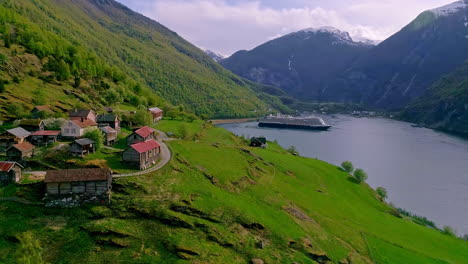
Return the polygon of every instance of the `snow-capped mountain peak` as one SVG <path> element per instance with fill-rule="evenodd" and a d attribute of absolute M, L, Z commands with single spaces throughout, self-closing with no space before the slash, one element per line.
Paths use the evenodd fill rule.
<path fill-rule="evenodd" d="M 451 15 L 452 14 L 458 12 L 463 9 L 468 8 L 468 0 L 461 0 L 435 9 L 429 10 L 432 12 L 438 17 Z"/>
<path fill-rule="evenodd" d="M 329 33 L 337 36 L 344 40 L 351 41 L 353 41 L 350 36 L 348 32 L 342 31 L 334 27 L 328 26 L 323 26 L 325 27 L 311 28 L 304 29 L 298 32 L 313 33 Z"/>
<path fill-rule="evenodd" d="M 204 50 L 205 53 L 214 60 L 214 61 L 219 62 L 224 59 L 225 59 L 225 56 L 222 55 L 214 52 L 210 50 Z"/>

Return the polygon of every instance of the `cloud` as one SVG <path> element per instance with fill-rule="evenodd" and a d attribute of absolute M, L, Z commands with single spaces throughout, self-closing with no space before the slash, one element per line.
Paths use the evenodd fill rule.
<path fill-rule="evenodd" d="M 237 0 L 120 0 L 125 4 L 171 28 L 182 36 L 196 45 L 208 48 L 225 55 L 229 55 L 240 49 L 251 49 L 264 42 L 288 33 L 309 27 L 332 26 L 349 32 L 353 37 L 383 40 L 411 21 L 417 14 L 426 9 L 447 3 L 447 0 L 378 0 L 331 0 L 327 1 L 309 0 L 294 0 L 294 6 L 288 7 L 278 1 L 273 0 L 269 2 Z"/>

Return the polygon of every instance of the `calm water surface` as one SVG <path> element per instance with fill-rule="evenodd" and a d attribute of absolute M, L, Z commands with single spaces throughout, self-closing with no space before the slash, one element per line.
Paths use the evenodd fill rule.
<path fill-rule="evenodd" d="M 357 118 L 346 116 L 323 116 L 324 120 L 334 126 L 330 131 L 320 132 L 258 127 L 256 122 L 219 125 L 239 135 L 250 136 L 265 136 L 269 141 L 277 140 L 285 149 L 294 145 L 303 156 L 320 159 L 338 165 L 343 161 L 348 160 L 352 161 L 355 167 L 362 168 L 369 174 L 368 183 L 373 187 L 383 186 L 387 189 L 390 201 L 399 207 L 407 209 L 416 214 L 426 216 L 440 226 L 448 225 L 454 227 L 458 234 L 468 234 L 468 140 L 449 135 L 424 128 L 416 128 L 407 123 L 392 120 L 376 118 Z"/>

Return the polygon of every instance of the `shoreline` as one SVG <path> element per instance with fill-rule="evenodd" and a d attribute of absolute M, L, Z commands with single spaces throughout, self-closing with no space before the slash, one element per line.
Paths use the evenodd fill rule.
<path fill-rule="evenodd" d="M 255 121 L 259 118 L 240 118 L 238 119 L 218 119 L 210 120 L 212 124 L 216 125 L 221 124 L 226 124 L 241 123 Z"/>

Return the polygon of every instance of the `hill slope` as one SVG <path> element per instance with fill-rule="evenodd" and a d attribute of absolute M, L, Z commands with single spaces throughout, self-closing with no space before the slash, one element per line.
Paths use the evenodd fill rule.
<path fill-rule="evenodd" d="M 266 99 L 271 103 L 282 107 L 280 101 L 262 92 L 263 88 L 242 80 L 215 63 L 203 52 L 160 24 L 132 11 L 113 0 L 43 0 L 31 1 L 25 0 L 13 1 L 5 0 L 0 3 L 3 16 L 2 22 L 4 46 L 11 49 L 4 52 L 7 57 L 6 68 L 10 67 L 9 63 L 23 55 L 35 55 L 42 63 L 37 65 L 39 74 L 46 75 L 48 71 L 58 72 L 58 65 L 62 69 L 67 68 L 70 73 L 56 80 L 59 87 L 66 86 L 68 81 L 73 85 L 73 76 L 82 78 L 85 82 L 100 83 L 98 79 L 107 77 L 115 82 L 129 80 L 133 83 L 126 91 L 136 90 L 137 95 L 141 89 L 150 90 L 175 105 L 182 104 L 188 109 L 199 114 L 221 117 L 247 116 L 265 112 L 270 106 L 259 98 Z M 30 95 L 30 91 L 24 90 L 25 86 L 17 85 L 14 89 L 16 93 Z M 11 80 L 15 76 L 4 70 L 4 79 Z M 150 104 L 144 101 L 140 93 L 139 99 L 143 105 Z M 17 75 L 21 76 L 29 74 L 20 70 Z M 23 49 L 20 55 L 13 49 Z M 91 102 L 100 102 L 95 96 Z M 57 61 L 51 66 L 49 61 Z M 34 84 L 35 88 L 39 88 L 40 84 Z M 110 73 L 107 69 L 114 69 Z"/>
<path fill-rule="evenodd" d="M 250 149 L 242 140 L 223 129 L 199 122 L 185 123 L 174 121 L 163 121 L 157 128 L 186 136 L 186 140 L 176 140 L 169 143 L 174 155 L 171 163 L 162 170 L 150 175 L 114 180 L 113 199 L 109 207 L 95 206 L 79 209 L 46 209 L 39 205 L 26 205 L 0 199 L 0 227 L 0 242 L 0 263 L 14 263 L 28 245 L 16 239 L 24 237 L 24 232 L 31 232 L 35 241 L 42 246 L 44 259 L 50 263 L 244 263 L 256 258 L 262 259 L 267 263 L 416 263 L 440 264 L 445 263 L 465 263 L 468 259 L 468 243 L 414 223 L 400 216 L 390 207 L 378 199 L 375 192 L 365 184 L 357 184 L 345 173 L 335 166 L 317 160 L 293 156 L 272 142 L 268 149 Z M 0 197 L 16 195 L 33 201 L 40 199 L 40 185 L 0 188 Z"/>

